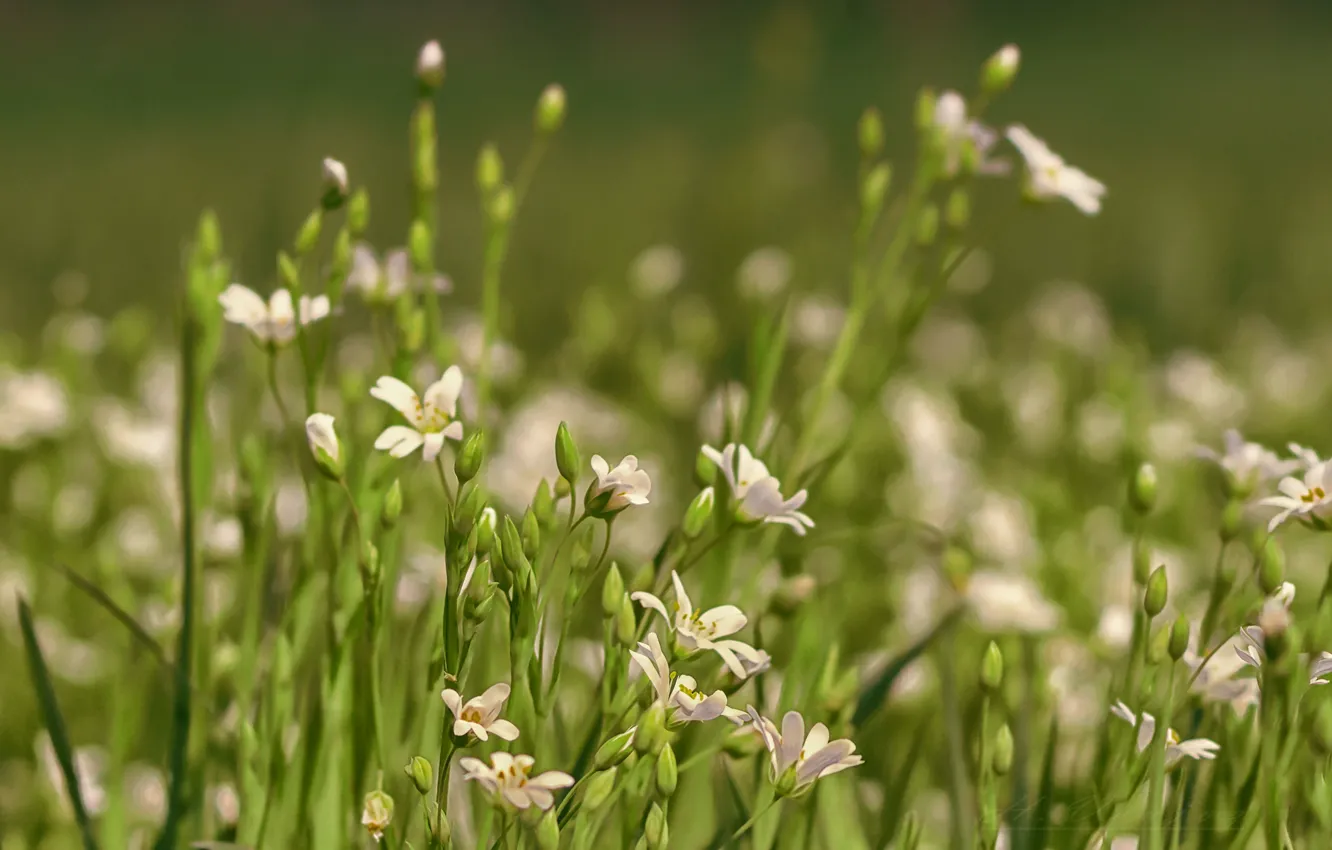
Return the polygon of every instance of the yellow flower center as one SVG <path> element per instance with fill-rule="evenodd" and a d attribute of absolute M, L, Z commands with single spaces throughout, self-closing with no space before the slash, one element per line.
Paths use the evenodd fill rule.
<path fill-rule="evenodd" d="M 482 720 L 480 711 L 474 707 L 467 707 L 462 710 L 461 719 L 467 722 L 481 724 Z"/>
<path fill-rule="evenodd" d="M 1316 486 L 1309 489 L 1306 493 L 1301 496 L 1301 500 L 1307 504 L 1311 504 L 1323 501 L 1326 497 L 1326 493 L 1321 486 Z"/>

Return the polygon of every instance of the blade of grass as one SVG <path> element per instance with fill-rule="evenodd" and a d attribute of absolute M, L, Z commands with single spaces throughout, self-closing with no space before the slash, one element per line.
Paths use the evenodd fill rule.
<path fill-rule="evenodd" d="M 97 844 L 88 811 L 83 801 L 74 758 L 63 717 L 59 707 L 47 666 L 36 637 L 31 611 L 26 601 L 20 597 L 18 601 L 20 624 L 31 676 L 37 694 L 44 723 L 48 731 L 61 771 L 67 795 L 72 807 L 85 850 L 97 850 Z"/>
<path fill-rule="evenodd" d="M 961 607 L 953 609 L 944 615 L 933 629 L 889 662 L 882 672 L 863 690 L 858 700 L 852 720 L 853 727 L 862 727 L 885 704 L 892 686 L 896 679 L 907 666 L 923 654 L 952 624 L 962 613 Z"/>
<path fill-rule="evenodd" d="M 57 571 L 62 575 L 74 586 L 87 595 L 102 607 L 128 630 L 133 638 L 147 650 L 166 672 L 172 672 L 175 668 L 159 644 L 130 614 L 121 607 L 97 585 L 64 564 L 55 564 Z"/>

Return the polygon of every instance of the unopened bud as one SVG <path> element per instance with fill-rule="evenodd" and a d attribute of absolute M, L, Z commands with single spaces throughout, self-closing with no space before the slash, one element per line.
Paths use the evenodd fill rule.
<path fill-rule="evenodd" d="M 492 222 L 502 225 L 507 224 L 512 220 L 515 210 L 516 203 L 512 188 L 508 186 L 501 186 L 494 193 L 488 208 Z"/>
<path fill-rule="evenodd" d="M 483 198 L 489 198 L 502 183 L 504 174 L 503 161 L 494 143 L 486 143 L 479 152 L 476 167 L 476 179 L 478 190 Z"/>
<path fill-rule="evenodd" d="M 615 626 L 616 639 L 626 648 L 633 647 L 637 644 L 636 632 L 637 623 L 633 605 L 628 595 L 623 595 L 619 610 L 616 615 Z"/>
<path fill-rule="evenodd" d="M 1168 652 L 1171 658 L 1176 661 L 1180 660 L 1187 652 L 1190 633 L 1190 627 L 1187 619 L 1182 613 L 1175 621 L 1171 628 L 1168 646 Z"/>
<path fill-rule="evenodd" d="M 1167 601 L 1168 591 L 1166 571 L 1164 566 L 1158 566 L 1151 574 L 1148 580 L 1143 602 L 1144 610 L 1149 618 L 1153 618 L 1163 611 Z"/>
<path fill-rule="evenodd" d="M 334 416 L 322 413 L 313 413 L 306 419 L 306 432 L 308 445 L 316 465 L 322 475 L 334 482 L 342 480 L 344 468 L 340 453 L 340 444 L 334 426 Z"/>
<path fill-rule="evenodd" d="M 1228 543 L 1237 538 L 1242 531 L 1243 523 L 1244 505 L 1242 501 L 1233 499 L 1228 501 L 1222 513 L 1220 535 L 1223 543 Z"/>
<path fill-rule="evenodd" d="M 991 691 L 997 690 L 1002 683 L 1004 663 L 1002 654 L 995 641 L 990 641 L 986 648 L 981 662 L 980 679 L 982 686 Z"/>
<path fill-rule="evenodd" d="M 946 202 L 945 211 L 945 223 L 951 229 L 956 231 L 965 229 L 970 219 L 970 205 L 968 193 L 963 188 L 955 188 L 950 194 Z"/>
<path fill-rule="evenodd" d="M 1139 466 L 1130 481 L 1128 493 L 1130 505 L 1138 515 L 1145 516 L 1152 511 L 1157 501 L 1158 481 L 1156 470 L 1152 464 L 1144 463 Z"/>
<path fill-rule="evenodd" d="M 367 190 L 362 187 L 353 192 L 347 203 L 346 218 L 347 227 L 352 237 L 360 237 L 365 231 L 369 223 L 370 211 L 370 204 Z"/>
<path fill-rule="evenodd" d="M 491 507 L 486 507 L 481 512 L 476 522 L 476 550 L 479 555 L 487 555 L 491 552 L 495 539 L 497 520 L 496 511 Z"/>
<path fill-rule="evenodd" d="M 577 447 L 570 433 L 566 422 L 561 421 L 558 426 L 555 441 L 555 457 L 560 476 L 569 483 L 572 489 L 576 485 L 581 465 L 580 455 Z"/>
<path fill-rule="evenodd" d="M 1265 595 L 1275 594 L 1282 586 L 1286 571 L 1286 566 L 1284 553 L 1275 538 L 1269 537 L 1261 550 L 1259 559 L 1258 584 Z"/>
<path fill-rule="evenodd" d="M 649 850 L 664 850 L 668 845 L 668 827 L 666 815 L 660 805 L 654 802 L 649 810 L 645 824 L 644 834 Z"/>
<path fill-rule="evenodd" d="M 220 258 L 222 246 L 220 227 L 216 214 L 211 210 L 205 210 L 200 219 L 196 236 L 195 247 L 199 260 L 206 265 L 214 263 Z"/>
<path fill-rule="evenodd" d="M 700 491 L 691 502 L 686 511 L 682 524 L 682 530 L 685 537 L 691 540 L 697 538 L 706 528 L 712 516 L 715 503 L 715 493 L 713 488 L 709 486 Z"/>
<path fill-rule="evenodd" d="M 455 456 L 454 471 L 460 485 L 472 480 L 479 472 L 485 457 L 486 442 L 484 430 L 473 430 L 463 441 L 462 445 Z"/>
<path fill-rule="evenodd" d="M 1134 540 L 1132 547 L 1132 570 L 1134 583 L 1139 586 L 1145 586 L 1151 573 L 1151 549 L 1144 539 L 1139 537 Z"/>
<path fill-rule="evenodd" d="M 699 486 L 708 486 L 713 485 L 717 471 L 717 465 L 706 455 L 701 451 L 696 455 L 694 469 L 694 477 Z"/>
<path fill-rule="evenodd" d="M 299 271 L 293 259 L 285 251 L 280 251 L 277 256 L 277 273 L 280 284 L 294 295 L 300 291 L 300 280 Z"/>
<path fill-rule="evenodd" d="M 349 180 L 347 170 L 343 163 L 333 158 L 325 158 L 322 163 L 322 176 L 325 192 L 323 198 L 323 206 L 327 209 L 335 209 L 341 206 L 346 199 L 349 187 Z"/>
<path fill-rule="evenodd" d="M 535 560 L 540 549 L 540 529 L 535 510 L 529 510 L 524 516 L 521 530 L 522 550 L 524 555 L 531 561 Z"/>
<path fill-rule="evenodd" d="M 403 494 L 400 480 L 395 478 L 384 498 L 381 515 L 381 521 L 384 527 L 390 529 L 395 526 L 403 511 Z"/>
<path fill-rule="evenodd" d="M 623 762 L 633 750 L 633 743 L 636 733 L 636 729 L 631 729 L 608 739 L 598 748 L 594 757 L 594 764 L 597 769 L 602 770 L 616 766 Z"/>
<path fill-rule="evenodd" d="M 877 158 L 881 152 L 884 144 L 884 130 L 882 117 L 878 109 L 869 106 L 862 114 L 857 125 L 859 147 L 862 158 L 867 161 Z"/>
<path fill-rule="evenodd" d="M 419 271 L 432 268 L 433 262 L 433 247 L 430 229 L 424 221 L 418 219 L 411 222 L 408 238 L 408 253 L 413 268 Z"/>
<path fill-rule="evenodd" d="M 439 88 L 445 77 L 445 53 L 438 41 L 432 40 L 424 45 L 419 52 L 416 60 L 415 73 L 418 80 L 426 90 L 433 90 Z"/>
<path fill-rule="evenodd" d="M 633 749 L 641 754 L 651 754 L 659 752 L 664 746 L 666 742 L 666 722 L 665 711 L 660 702 L 656 701 L 643 713 L 636 728 L 633 738 Z"/>
<path fill-rule="evenodd" d="M 982 67 L 980 86 L 983 93 L 991 96 L 1004 92 L 1010 87 L 1019 69 L 1020 63 L 1020 50 L 1015 44 L 1008 44 L 1002 47 L 987 60 Z"/>
<path fill-rule="evenodd" d="M 993 743 L 993 756 L 992 765 L 995 775 L 1004 776 L 1008 774 L 1012 767 L 1014 751 L 1014 740 L 1009 726 L 1003 722 L 996 731 Z"/>
<path fill-rule="evenodd" d="M 562 125 L 566 110 L 566 93 L 562 86 L 554 83 L 546 87 L 541 94 L 537 104 L 535 116 L 535 126 L 537 131 L 542 134 L 551 134 L 557 131 Z"/>
<path fill-rule="evenodd" d="M 871 219 L 875 218 L 881 210 L 891 183 L 891 167 L 886 163 L 879 163 L 866 174 L 861 185 L 861 203 L 863 209 Z"/>
<path fill-rule="evenodd" d="M 533 516 L 538 526 L 549 529 L 555 522 L 555 501 L 553 493 L 548 481 L 543 478 L 538 484 L 532 500 L 530 512 Z"/>
<path fill-rule="evenodd" d="M 538 850 L 558 850 L 560 843 L 560 832 L 556 813 L 553 809 L 547 811 L 538 823 L 534 831 Z"/>
<path fill-rule="evenodd" d="M 588 779 L 583 792 L 581 810 L 591 813 L 597 811 L 608 799 L 614 787 L 618 770 L 614 765 L 600 770 Z M 626 756 L 632 751 L 626 741 Z"/>
<path fill-rule="evenodd" d="M 294 242 L 294 250 L 298 256 L 308 255 L 316 246 L 322 231 L 323 217 L 322 210 L 316 210 L 306 218 L 298 232 Z"/>
<path fill-rule="evenodd" d="M 668 798 L 672 796 L 677 786 L 678 778 L 678 770 L 677 761 L 672 747 L 667 743 L 662 749 L 657 759 L 656 766 L 655 780 L 657 793 L 663 798 Z"/>
<path fill-rule="evenodd" d="M 625 586 L 618 564 L 612 563 L 603 582 L 601 605 L 604 616 L 609 618 L 617 615 L 621 606 L 621 601 L 625 595 Z"/>
<path fill-rule="evenodd" d="M 422 795 L 428 795 L 433 787 L 433 769 L 431 763 L 423 757 L 415 755 L 404 768 L 404 772 L 411 780 L 417 791 Z"/>

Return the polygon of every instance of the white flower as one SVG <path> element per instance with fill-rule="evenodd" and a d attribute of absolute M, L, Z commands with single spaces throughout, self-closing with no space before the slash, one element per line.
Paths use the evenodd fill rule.
<path fill-rule="evenodd" d="M 395 458 L 405 457 L 421 446 L 424 460 L 432 461 L 440 454 L 446 438 L 459 441 L 463 438 L 463 424 L 454 418 L 463 382 L 462 371 L 456 365 L 448 368 L 439 380 L 427 387 L 422 400 L 408 384 L 389 376 L 381 377 L 370 391 L 371 395 L 398 410 L 413 427 L 391 426 L 385 429 L 375 441 L 374 448 L 387 451 Z"/>
<path fill-rule="evenodd" d="M 745 257 L 737 272 L 737 287 L 743 297 L 759 300 L 771 299 L 786 288 L 792 275 L 792 262 L 789 254 L 780 248 L 772 246 L 767 246 L 755 250 Z"/>
<path fill-rule="evenodd" d="M 988 632 L 1011 632 L 1034 633 L 1048 632 L 1057 627 L 1061 618 L 1059 608 L 1045 598 L 1035 583 L 1027 575 L 989 570 L 977 570 L 968 578 L 964 593 L 964 597 L 975 615 L 982 630 Z"/>
<path fill-rule="evenodd" d="M 651 298 L 663 295 L 675 289 L 682 279 L 685 265 L 682 253 L 676 248 L 669 245 L 662 244 L 647 247 L 632 261 L 629 272 L 629 280 L 637 295 L 644 298 Z"/>
<path fill-rule="evenodd" d="M 998 175 L 1007 173 L 1009 165 L 1006 161 L 989 159 L 989 155 L 997 140 L 997 133 L 977 121 L 968 119 L 965 100 L 957 91 L 948 90 L 940 94 L 935 104 L 934 121 L 944 153 L 943 171 L 947 177 L 956 176 L 969 161 L 976 173 L 984 175 Z"/>
<path fill-rule="evenodd" d="M 591 466 L 596 476 L 596 481 L 589 490 L 586 503 L 597 503 L 596 514 L 613 514 L 631 505 L 641 506 L 649 503 L 648 496 L 651 490 L 651 481 L 646 471 L 638 468 L 637 458 L 633 455 L 626 455 L 616 467 L 611 468 L 606 460 L 599 455 L 592 455 Z"/>
<path fill-rule="evenodd" d="M 690 652 L 711 650 L 717 653 L 731 672 L 742 679 L 749 675 L 750 665 L 759 666 L 766 654 L 739 640 L 718 640 L 742 630 L 747 623 L 747 616 L 735 605 L 718 606 L 704 611 L 695 611 L 677 572 L 671 571 L 675 592 L 674 618 L 661 599 L 651 593 L 640 591 L 630 595 L 634 601 L 661 614 L 675 634 L 679 646 Z"/>
<path fill-rule="evenodd" d="M 297 317 L 290 292 L 284 288 L 276 289 L 267 302 L 251 289 L 234 282 L 219 295 L 219 302 L 223 307 L 225 320 L 243 326 L 261 343 L 278 347 L 289 343 L 296 337 Z M 329 316 L 330 308 L 329 298 L 323 295 L 312 297 L 303 295 L 299 300 L 299 325 L 304 326 Z"/>
<path fill-rule="evenodd" d="M 803 489 L 797 492 L 788 500 L 781 496 L 779 480 L 770 475 L 765 464 L 753 456 L 748 447 L 731 443 L 719 451 L 708 445 L 702 447 L 702 453 L 721 470 L 738 505 L 736 515 L 742 522 L 783 524 L 789 526 L 799 535 L 804 536 L 806 529 L 814 526 L 812 519 L 799 510 L 807 499 L 807 491 Z"/>
<path fill-rule="evenodd" d="M 347 195 L 349 179 L 346 167 L 342 162 L 327 156 L 322 162 L 322 177 L 326 187 L 343 196 Z"/>
<path fill-rule="evenodd" d="M 772 721 L 760 715 L 752 705 L 746 711 L 770 753 L 773 783 L 780 783 L 787 772 L 792 770 L 794 779 L 792 791 L 797 791 L 818 779 L 861 764 L 863 760 L 855 751 L 855 744 L 848 739 L 829 740 L 829 731 L 823 723 L 815 723 L 806 737 L 803 717 L 797 711 L 789 711 L 783 716 L 780 731 Z"/>
<path fill-rule="evenodd" d="M 1299 459 L 1282 460 L 1272 451 L 1260 444 L 1246 441 L 1236 429 L 1228 429 L 1223 436 L 1223 451 L 1219 453 L 1209 447 L 1198 447 L 1197 452 L 1200 457 L 1216 463 L 1241 492 L 1250 492 L 1256 487 L 1269 481 L 1279 479 L 1290 474 L 1302 466 Z"/>
<path fill-rule="evenodd" d="M 361 823 L 367 830 L 376 843 L 379 843 L 392 820 L 394 809 L 394 802 L 390 796 L 381 791 L 372 791 L 365 796 Z"/>
<path fill-rule="evenodd" d="M 487 741 L 490 734 L 507 741 L 515 740 L 519 735 L 519 729 L 509 721 L 497 717 L 510 694 L 510 686 L 506 683 L 498 683 L 487 689 L 483 694 L 464 703 L 460 694 L 451 688 L 444 689 L 440 694 L 444 702 L 454 716 L 453 735 L 460 738 L 472 734 L 480 741 Z"/>
<path fill-rule="evenodd" d="M 525 810 L 534 806 L 541 810 L 549 810 L 554 803 L 553 791 L 574 785 L 573 777 L 561 771 L 548 771 L 535 776 L 529 775 L 535 760 L 529 755 L 511 755 L 505 752 L 495 752 L 491 757 L 490 766 L 478 759 L 469 757 L 463 758 L 459 762 L 464 771 L 464 780 L 476 780 L 498 801 L 506 803 L 516 809 Z"/>
<path fill-rule="evenodd" d="M 319 461 L 321 451 L 336 465 L 340 460 L 340 445 L 334 426 L 335 420 L 333 416 L 323 413 L 313 413 L 306 420 L 306 429 L 307 441 L 312 454 Z"/>
<path fill-rule="evenodd" d="M 1221 747 L 1218 743 L 1209 739 L 1192 739 L 1181 741 L 1176 730 L 1167 729 L 1165 742 L 1166 750 L 1166 768 L 1171 767 L 1185 757 L 1197 760 L 1213 760 Z M 1142 713 L 1140 723 L 1137 716 L 1121 701 L 1117 701 L 1111 708 L 1111 713 L 1138 729 L 1136 748 L 1139 753 L 1145 751 L 1151 743 L 1155 733 L 1155 718 L 1149 713 Z"/>
<path fill-rule="evenodd" d="M 1297 443 L 1291 442 L 1287 447 L 1292 454 L 1299 465 L 1306 469 L 1316 466 L 1322 463 L 1320 456 L 1312 449 L 1303 446 Z"/>
<path fill-rule="evenodd" d="M 416 62 L 415 71 L 418 80 L 424 85 L 430 88 L 437 88 L 442 84 L 445 71 L 445 53 L 437 40 L 431 40 L 424 45 L 419 52 Z"/>
<path fill-rule="evenodd" d="M 1301 479 L 1290 476 L 1281 479 L 1277 489 L 1283 494 L 1259 500 L 1260 505 L 1275 507 L 1282 509 L 1268 523 L 1269 533 L 1293 516 L 1308 522 L 1316 527 L 1324 526 L 1328 515 L 1332 510 L 1332 494 L 1328 494 L 1332 483 L 1328 475 L 1328 462 L 1320 462 L 1309 467 Z"/>
<path fill-rule="evenodd" d="M 1106 193 L 1106 186 L 1079 169 L 1068 165 L 1042 141 L 1021 125 L 1009 125 L 1006 134 L 1008 139 L 1018 150 L 1027 165 L 1027 193 L 1036 200 L 1047 200 L 1063 197 L 1088 216 L 1100 212 L 1102 196 Z"/>
<path fill-rule="evenodd" d="M 723 716 L 737 723 L 744 717 L 744 713 L 728 707 L 724 691 L 718 690 L 706 695 L 697 690 L 697 683 L 691 676 L 672 674 L 656 633 L 650 633 L 645 642 L 638 643 L 638 651 L 630 650 L 630 656 L 652 685 L 658 701 L 667 712 L 668 722 L 703 722 Z"/>
<path fill-rule="evenodd" d="M 452 291 L 452 282 L 446 275 L 434 274 L 427 287 L 424 277 L 413 273 L 408 253 L 404 248 L 391 249 L 385 253 L 382 263 L 369 244 L 361 242 L 354 245 L 351 266 L 344 285 L 346 289 L 358 292 L 367 302 L 378 304 L 390 303 L 410 290 L 424 290 L 428 288 L 439 294 L 446 294 Z"/>
<path fill-rule="evenodd" d="M 1186 652 L 1182 659 L 1194 675 L 1190 691 L 1201 696 L 1204 702 L 1217 702 L 1229 704 L 1237 717 L 1243 717 L 1251 706 L 1258 704 L 1261 695 L 1256 678 L 1237 676 L 1245 667 L 1240 651 L 1250 646 L 1247 637 L 1241 633 L 1227 641 L 1232 651 L 1228 651 L 1224 645 L 1207 660 L 1206 666 L 1202 666 L 1204 660 L 1193 648 Z"/>

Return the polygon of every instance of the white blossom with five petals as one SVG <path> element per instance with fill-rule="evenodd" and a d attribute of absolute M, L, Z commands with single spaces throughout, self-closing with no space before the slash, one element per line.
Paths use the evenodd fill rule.
<path fill-rule="evenodd" d="M 1268 524 L 1269 533 L 1292 517 L 1305 521 L 1316 527 L 1325 527 L 1332 510 L 1332 479 L 1329 475 L 1329 462 L 1320 462 L 1309 467 L 1301 479 L 1290 475 L 1280 480 L 1278 487 L 1281 495 L 1264 498 L 1259 501 L 1260 505 L 1279 508 L 1279 513 L 1272 517 Z"/>
<path fill-rule="evenodd" d="M 408 253 L 404 248 L 391 249 L 384 254 L 382 262 L 370 245 L 361 241 L 353 247 L 351 268 L 344 284 L 346 289 L 358 292 L 367 302 L 379 304 L 391 302 L 410 290 L 432 289 L 436 294 L 446 294 L 452 291 L 452 283 L 447 276 L 439 274 L 432 275 L 428 288 L 424 276 L 413 274 Z"/>
<path fill-rule="evenodd" d="M 1213 760 L 1221 747 L 1218 743 L 1209 739 L 1191 739 L 1181 741 L 1177 732 L 1173 729 L 1168 728 L 1166 734 L 1166 768 L 1171 767 L 1186 757 L 1198 760 Z M 1151 714 L 1144 712 L 1140 718 L 1120 700 L 1111 707 L 1111 713 L 1138 729 L 1136 747 L 1139 753 L 1145 751 L 1151 743 L 1155 733 L 1155 718 Z"/>
<path fill-rule="evenodd" d="M 370 391 L 371 395 L 395 408 L 407 419 L 411 427 L 397 425 L 386 428 L 375 441 L 374 448 L 386 450 L 395 458 L 405 457 L 421 447 L 424 461 L 433 461 L 442 450 L 445 438 L 460 441 L 464 433 L 462 423 L 455 418 L 463 381 L 462 371 L 455 365 L 448 368 L 439 379 L 427 388 L 422 399 L 410 386 L 394 377 L 382 376 Z"/>
<path fill-rule="evenodd" d="M 702 453 L 721 470 L 737 503 L 736 515 L 742 522 L 784 524 L 802 536 L 815 524 L 810 517 L 800 511 L 807 499 L 807 490 L 801 489 L 788 499 L 782 497 L 779 480 L 770 474 L 765 464 L 754 456 L 744 444 L 728 444 L 720 451 L 708 445 L 702 446 Z"/>
<path fill-rule="evenodd" d="M 747 713 L 769 752 L 772 771 L 771 778 L 774 784 L 782 784 L 782 777 L 789 771 L 793 771 L 792 793 L 797 792 L 818 779 L 864 763 L 862 757 L 855 753 L 855 744 L 848 739 L 831 740 L 828 728 L 822 723 L 813 724 L 806 736 L 804 719 L 799 712 L 789 711 L 783 716 L 780 731 L 774 722 L 762 716 L 753 706 L 748 706 Z"/>
<path fill-rule="evenodd" d="M 473 757 L 462 758 L 459 763 L 464 772 L 464 780 L 476 781 L 498 801 L 520 811 L 535 807 L 541 811 L 549 810 L 554 803 L 554 791 L 572 786 L 574 782 L 573 777 L 561 771 L 547 771 L 535 776 L 530 775 L 535 760 L 529 755 L 511 755 L 505 751 L 492 754 L 490 765 Z"/>
<path fill-rule="evenodd" d="M 690 652 L 701 651 L 715 651 L 730 671 L 742 679 L 747 678 L 751 669 L 762 664 L 766 654 L 739 640 L 725 638 L 743 629 L 747 623 L 747 616 L 735 605 L 725 605 L 703 610 L 695 610 L 678 574 L 672 571 L 675 599 L 673 616 L 662 600 L 653 594 L 643 591 L 631 593 L 631 598 L 646 608 L 656 611 L 666 620 L 680 647 Z"/>
<path fill-rule="evenodd" d="M 613 469 L 601 455 L 593 455 L 590 464 L 596 476 L 596 481 L 590 486 L 585 502 L 590 505 L 596 505 L 599 514 L 611 514 L 616 513 L 632 505 L 639 506 L 648 504 L 651 490 L 651 481 L 646 471 L 639 468 L 636 456 L 627 454 Z"/>
<path fill-rule="evenodd" d="M 1275 452 L 1258 443 L 1246 441 L 1236 429 L 1228 429 L 1223 436 L 1223 447 L 1221 453 L 1206 446 L 1196 449 L 1199 456 L 1216 464 L 1240 492 L 1247 493 L 1266 482 L 1279 479 L 1290 474 L 1301 467 L 1301 459 L 1280 459 Z"/>
<path fill-rule="evenodd" d="M 251 289 L 234 282 L 217 297 L 223 309 L 225 320 L 243 326 L 262 344 L 279 347 L 289 343 L 296 337 L 298 317 L 291 294 L 286 288 L 280 288 L 274 291 L 267 302 Z M 299 326 L 305 326 L 328 316 L 330 311 L 328 296 L 320 295 L 312 297 L 304 295 L 299 298 Z"/>
<path fill-rule="evenodd" d="M 453 735 L 460 738 L 470 735 L 483 742 L 492 735 L 507 741 L 512 741 L 519 737 L 519 730 L 513 723 L 498 716 L 510 694 L 510 686 L 506 683 L 497 683 L 478 696 L 464 702 L 460 694 L 452 688 L 446 688 L 441 693 L 442 700 L 454 716 Z"/>
<path fill-rule="evenodd" d="M 1034 135 L 1024 125 L 1009 125 L 1005 135 L 1023 157 L 1027 167 L 1026 191 L 1034 199 L 1043 201 L 1063 197 L 1087 216 L 1099 213 L 1106 186 L 1079 169 L 1068 165 L 1062 157 L 1052 151 L 1045 142 Z"/>
<path fill-rule="evenodd" d="M 698 690 L 696 680 L 691 676 L 673 674 L 656 633 L 650 633 L 645 641 L 638 643 L 638 651 L 630 650 L 631 658 L 652 685 L 658 701 L 666 711 L 668 722 L 703 722 L 723 716 L 735 723 L 743 722 L 744 713 L 728 706 L 725 693 L 719 689 L 707 695 Z"/>

